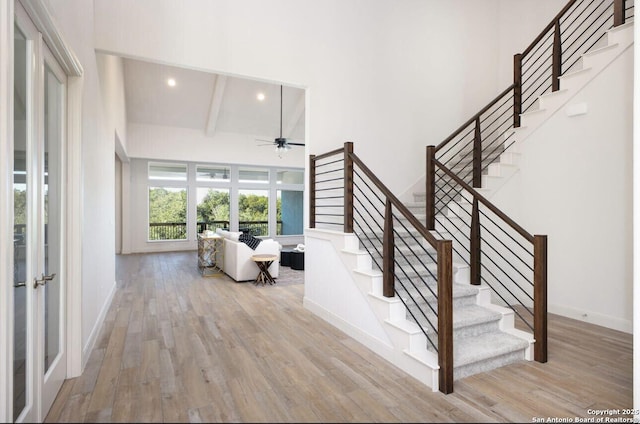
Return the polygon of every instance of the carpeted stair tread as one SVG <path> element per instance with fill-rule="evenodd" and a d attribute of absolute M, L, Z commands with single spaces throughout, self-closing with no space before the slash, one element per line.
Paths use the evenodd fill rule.
<path fill-rule="evenodd" d="M 454 367 L 459 367 L 478 362 L 491 358 L 511 353 L 520 350 L 524 351 L 528 346 L 528 342 L 515 336 L 501 332 L 493 332 L 458 340 L 454 344 Z"/>
<path fill-rule="evenodd" d="M 477 295 L 479 291 L 476 287 L 468 284 L 454 283 L 452 285 L 452 295 L 453 299 Z M 417 301 L 424 301 L 418 293 L 419 290 L 428 302 L 435 301 L 435 297 L 428 288 L 424 287 L 419 289 L 413 287 L 407 291 L 407 295 L 403 295 L 403 298 L 409 294 Z M 434 281 L 429 284 L 429 286 L 434 293 L 437 293 L 437 283 Z"/>

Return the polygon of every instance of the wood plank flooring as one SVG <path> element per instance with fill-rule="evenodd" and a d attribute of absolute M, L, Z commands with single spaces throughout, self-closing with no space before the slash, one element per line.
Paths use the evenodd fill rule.
<path fill-rule="evenodd" d="M 632 335 L 553 315 L 549 317 L 549 363 L 523 362 L 456 381 L 453 395 L 434 392 L 302 307 L 304 285 L 256 286 L 250 283 L 236 283 L 228 278 L 201 277 L 197 270 L 195 252 L 126 255 L 117 257 L 118 288 L 99 339 L 82 376 L 65 382 L 45 422 L 530 422 L 536 417 L 591 417 L 589 410 L 632 408 Z"/>

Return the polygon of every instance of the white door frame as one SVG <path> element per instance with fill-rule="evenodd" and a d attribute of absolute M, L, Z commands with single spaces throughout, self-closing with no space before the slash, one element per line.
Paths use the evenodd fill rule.
<path fill-rule="evenodd" d="M 83 69 L 77 58 L 62 37 L 48 10 L 45 0 L 15 0 L 20 2 L 41 34 L 43 39 L 67 75 L 67 147 L 65 184 L 68 192 L 63 207 L 67 212 L 68 225 L 63 236 L 66 240 L 65 265 L 67 272 L 67 298 L 66 321 L 67 379 L 81 374 L 87 359 L 83 354 L 81 301 L 82 291 L 81 277 L 82 273 L 82 242 L 81 115 L 82 81 Z M 0 173 L 0 224 L 0 286 L 0 312 L 1 316 L 0 335 L 0 422 L 13 422 L 13 286 L 6 282 L 13 281 L 13 245 L 9 241 L 13 233 L 13 82 L 13 69 L 14 53 L 13 48 L 15 7 L 14 0 L 0 0 L 0 111 Z"/>

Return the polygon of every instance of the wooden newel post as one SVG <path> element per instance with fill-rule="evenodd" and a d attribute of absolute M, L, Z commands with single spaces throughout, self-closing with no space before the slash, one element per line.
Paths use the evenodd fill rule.
<path fill-rule="evenodd" d="M 444 393 L 448 394 L 453 392 L 453 378 L 454 374 L 453 365 L 453 311 L 452 288 L 452 278 L 453 274 L 452 265 L 452 244 L 451 240 L 440 240 L 437 246 L 438 279 L 437 283 L 438 287 L 438 360 L 440 369 L 439 372 L 439 390 Z"/>
<path fill-rule="evenodd" d="M 475 122 L 475 129 L 473 147 L 473 187 L 476 188 L 482 187 L 482 182 L 481 178 L 482 174 L 482 145 L 480 123 L 480 117 L 478 116 Z"/>
<path fill-rule="evenodd" d="M 560 87 L 560 82 L 559 77 L 561 76 L 562 60 L 561 31 L 560 33 L 560 22 L 558 19 L 555 23 L 554 36 L 553 46 L 552 61 L 552 91 L 558 91 Z"/>
<path fill-rule="evenodd" d="M 625 0 L 614 0 L 614 10 L 613 14 L 614 22 L 614 27 L 616 27 L 625 23 Z"/>
<path fill-rule="evenodd" d="M 353 233 L 354 207 L 354 203 L 353 199 L 354 195 L 354 179 L 353 174 L 354 170 L 353 165 L 353 161 L 351 155 L 353 152 L 353 142 L 345 142 L 344 145 L 344 233 Z"/>
<path fill-rule="evenodd" d="M 394 242 L 393 223 L 392 206 L 391 201 L 387 198 L 385 209 L 385 216 L 383 240 L 383 297 L 393 297 L 395 294 L 394 279 Z"/>
<path fill-rule="evenodd" d="M 534 359 L 538 362 L 547 362 L 547 236 L 543 235 L 534 235 L 534 336 L 535 340 L 534 351 Z"/>
<path fill-rule="evenodd" d="M 520 127 L 520 115 L 522 112 L 522 54 L 515 54 L 514 57 L 514 127 Z"/>
<path fill-rule="evenodd" d="M 470 284 L 475 285 L 481 285 L 481 238 L 479 216 L 479 211 L 478 200 L 474 197 L 472 208 L 470 236 Z"/>
<path fill-rule="evenodd" d="M 316 208 L 316 164 L 315 155 L 310 155 L 309 160 L 309 228 L 315 228 Z"/>
<path fill-rule="evenodd" d="M 435 162 L 434 164 L 435 156 L 435 146 L 427 146 L 426 155 L 426 221 L 425 225 L 428 230 L 435 230 Z"/>

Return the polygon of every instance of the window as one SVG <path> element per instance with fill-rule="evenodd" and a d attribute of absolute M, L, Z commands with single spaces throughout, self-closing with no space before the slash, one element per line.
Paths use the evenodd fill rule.
<path fill-rule="evenodd" d="M 304 172 L 299 170 L 277 170 L 277 184 L 304 184 Z"/>
<path fill-rule="evenodd" d="M 269 184 L 269 170 L 265 169 L 247 168 L 239 168 L 239 183 L 248 183 Z"/>
<path fill-rule="evenodd" d="M 186 188 L 166 187 L 149 187 L 149 240 L 187 240 L 187 192 Z"/>
<path fill-rule="evenodd" d="M 215 231 L 216 228 L 221 228 L 230 229 L 230 202 L 229 189 L 225 189 L 197 187 L 197 232 L 201 233 L 205 230 L 211 230 Z"/>
<path fill-rule="evenodd" d="M 187 180 L 187 164 L 169 164 L 149 163 L 149 180 L 162 180 L 183 181 Z"/>
<path fill-rule="evenodd" d="M 269 236 L 268 222 L 269 212 L 269 190 L 238 190 L 238 201 L 239 231 L 248 233 L 254 236 Z"/>
<path fill-rule="evenodd" d="M 242 231 L 258 237 L 299 236 L 303 235 L 303 224 L 304 170 L 297 168 L 284 168 L 243 165 L 162 161 L 136 161 L 137 172 L 147 172 L 144 176 L 146 183 L 140 190 L 147 190 L 145 201 L 142 192 L 138 198 L 142 205 L 148 199 L 147 230 L 146 242 L 169 242 L 197 240 L 197 234 L 206 230 L 227 229 L 231 231 Z"/>
<path fill-rule="evenodd" d="M 196 180 L 199 182 L 230 182 L 230 166 L 212 166 L 198 165 L 196 168 Z"/>

